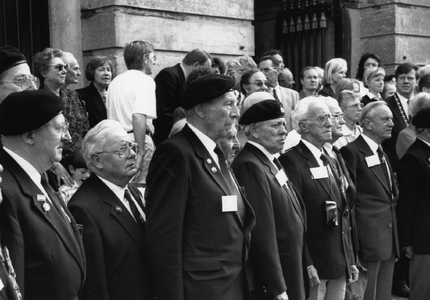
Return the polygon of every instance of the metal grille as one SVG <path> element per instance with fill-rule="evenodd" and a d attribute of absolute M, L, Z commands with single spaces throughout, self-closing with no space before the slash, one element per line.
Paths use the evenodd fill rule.
<path fill-rule="evenodd" d="M 35 53 L 39 52 L 45 48 L 50 46 L 49 17 L 48 4 L 48 0 L 0 0 L 0 46 L 13 46 L 17 48 L 24 54 L 28 61 L 30 66 L 32 65 L 32 59 Z"/>

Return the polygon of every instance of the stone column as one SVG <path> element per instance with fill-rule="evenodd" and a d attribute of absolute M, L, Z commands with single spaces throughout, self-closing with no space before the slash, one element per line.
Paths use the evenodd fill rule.
<path fill-rule="evenodd" d="M 427 23 L 430 18 L 430 1 L 426 0 L 363 0 L 361 7 L 361 29 L 362 53 L 368 52 L 372 52 L 380 55 L 388 74 L 394 73 L 396 66 L 405 62 L 410 62 L 421 65 L 430 63 L 429 49 L 430 45 L 430 28 Z"/>

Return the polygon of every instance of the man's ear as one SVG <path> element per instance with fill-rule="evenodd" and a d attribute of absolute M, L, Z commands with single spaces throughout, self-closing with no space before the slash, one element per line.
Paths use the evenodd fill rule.
<path fill-rule="evenodd" d="M 251 123 L 249 129 L 249 133 L 254 139 L 258 140 L 259 136 L 258 125 L 255 123 Z"/>
<path fill-rule="evenodd" d="M 203 119 L 204 117 L 205 119 L 206 113 L 206 105 L 204 103 L 200 103 L 196 105 L 195 105 L 194 109 L 196 113 L 199 117 Z"/>
<path fill-rule="evenodd" d="M 24 140 L 24 142 L 30 145 L 34 145 L 35 142 L 34 131 L 29 131 L 31 132 L 27 132 L 21 135 L 23 140 Z"/>
<path fill-rule="evenodd" d="M 103 169 L 103 165 L 101 157 L 97 154 L 92 154 L 91 157 L 91 161 L 94 166 L 98 169 Z"/>
<path fill-rule="evenodd" d="M 372 127 L 369 120 L 367 119 L 366 119 L 362 121 L 361 124 L 362 128 L 364 128 L 368 130 L 371 130 L 372 128 Z"/>
<path fill-rule="evenodd" d="M 299 129 L 300 127 L 300 132 L 303 133 L 309 133 L 309 129 L 306 123 L 302 121 L 301 120 L 298 124 Z"/>

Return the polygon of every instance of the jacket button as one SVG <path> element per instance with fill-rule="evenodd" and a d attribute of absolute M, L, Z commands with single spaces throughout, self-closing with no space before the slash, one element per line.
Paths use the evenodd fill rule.
<path fill-rule="evenodd" d="M 394 227 L 393 226 L 392 223 L 389 223 L 388 226 L 390 228 Z"/>

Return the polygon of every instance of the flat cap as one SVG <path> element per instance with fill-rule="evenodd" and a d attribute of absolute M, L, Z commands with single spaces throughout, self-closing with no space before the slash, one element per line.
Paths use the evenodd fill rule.
<path fill-rule="evenodd" d="M 47 123 L 64 109 L 64 105 L 62 99 L 53 93 L 46 90 L 36 90 L 32 91 L 26 91 L 11 93 L 0 105 L 0 134 L 7 136 L 19 135 L 39 128 Z"/>
<path fill-rule="evenodd" d="M 0 47 L 0 74 L 9 69 L 17 65 L 27 62 L 25 57 L 24 56 L 19 50 L 15 48 L 10 46 L 5 46 L 7 47 Z"/>
<path fill-rule="evenodd" d="M 232 77 L 224 75 L 216 74 L 209 74 L 198 78 L 190 83 L 185 90 L 181 102 L 181 108 L 188 109 L 200 103 L 207 102 L 216 98 L 224 94 L 232 89 L 235 85 L 235 81 Z"/>
<path fill-rule="evenodd" d="M 249 107 L 241 117 L 238 123 L 242 125 L 247 125 L 260 122 L 279 118 L 283 118 L 285 112 L 279 102 L 275 100 L 265 100 L 252 105 Z"/>
<path fill-rule="evenodd" d="M 430 128 L 430 108 L 428 107 L 426 108 L 424 108 L 418 111 L 414 117 L 413 116 L 412 123 L 413 125 L 418 128 Z"/>

